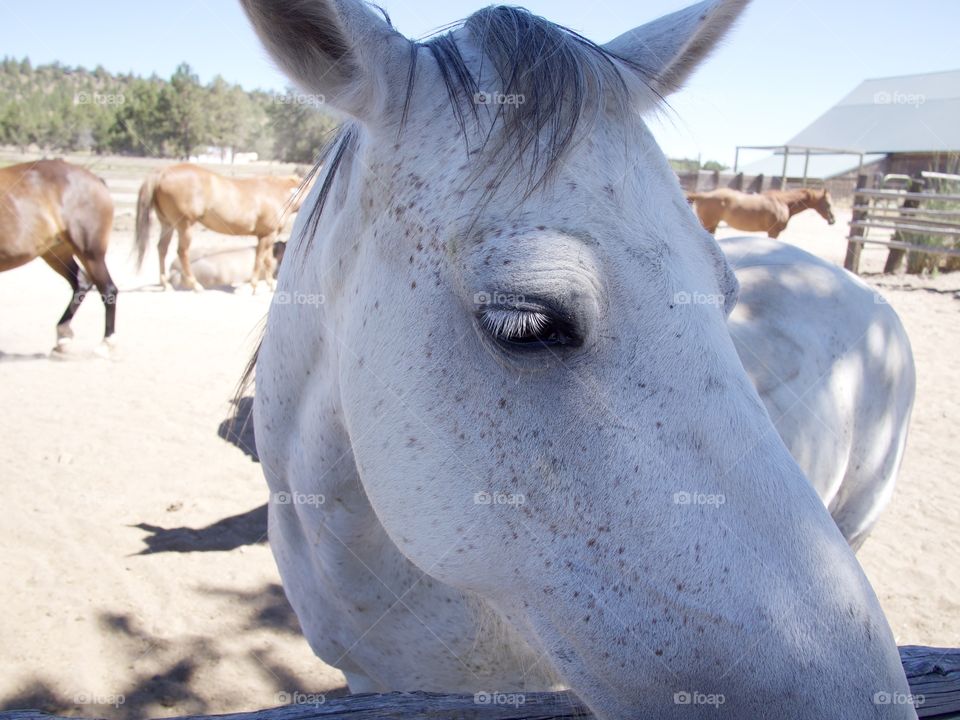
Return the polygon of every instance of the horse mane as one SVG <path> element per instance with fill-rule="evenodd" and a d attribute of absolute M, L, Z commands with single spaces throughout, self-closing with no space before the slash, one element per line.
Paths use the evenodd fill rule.
<path fill-rule="evenodd" d="M 437 65 L 468 154 L 480 151 L 496 162 L 497 169 L 484 200 L 518 166 L 526 170 L 527 184 L 523 194 L 524 200 L 547 181 L 574 142 L 578 126 L 588 113 L 599 114 L 606 103 L 625 113 L 630 105 L 629 91 L 618 62 L 645 78 L 649 74 L 634 62 L 609 51 L 577 33 L 518 7 L 490 6 L 422 41 L 411 43 L 408 76 L 398 135 L 402 135 L 408 119 L 421 51 L 428 51 Z M 470 119 L 479 129 L 481 107 L 490 107 L 477 100 L 484 91 L 453 36 L 462 28 L 475 43 L 484 60 L 491 60 L 502 87 L 496 93 L 519 101 L 495 104 L 493 122 L 478 148 L 470 148 Z M 324 149 L 304 182 L 305 186 L 325 166 L 324 180 L 303 230 L 309 246 L 344 156 L 351 151 L 358 136 L 356 124 L 346 123 Z M 649 81 L 644 82 L 652 94 L 661 100 Z M 493 163 L 477 163 L 479 169 Z M 387 24 L 390 17 L 381 10 Z"/>
<path fill-rule="evenodd" d="M 615 54 L 577 33 L 518 7 L 493 6 L 482 9 L 427 41 L 412 44 L 409 78 L 402 122 L 407 118 L 421 48 L 429 52 L 436 63 L 469 153 L 468 123 L 471 116 L 479 129 L 480 107 L 493 107 L 494 119 L 479 149 L 506 160 L 501 163 L 493 182 L 498 185 L 518 164 L 528 171 L 527 196 L 545 182 L 575 140 L 577 127 L 588 112 L 597 115 L 608 102 L 617 110 L 625 112 L 630 105 L 629 92 L 618 62 L 645 76 L 645 71 L 630 60 Z M 485 93 L 454 37 L 461 28 L 472 39 L 481 55 L 481 73 L 485 61 L 490 60 L 500 85 L 495 90 L 511 102 L 498 102 L 495 96 L 491 106 L 478 101 Z"/>
<path fill-rule="evenodd" d="M 798 196 L 802 195 L 808 197 L 814 197 L 822 195 L 826 192 L 826 187 L 819 188 L 811 187 L 803 187 L 787 190 L 778 191 L 786 195 L 791 195 Z"/>
<path fill-rule="evenodd" d="M 800 200 L 814 200 L 823 195 L 826 191 L 825 187 L 821 189 L 805 187 L 803 188 L 796 188 L 788 190 L 769 190 L 764 192 L 765 195 L 779 199 L 785 202 Z"/>

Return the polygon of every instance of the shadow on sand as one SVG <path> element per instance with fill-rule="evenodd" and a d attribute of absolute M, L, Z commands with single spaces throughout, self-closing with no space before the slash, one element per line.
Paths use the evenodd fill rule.
<path fill-rule="evenodd" d="M 0 699 L 0 711 L 34 709 L 54 714 L 131 720 L 171 714 L 206 714 L 212 711 L 210 689 L 203 686 L 203 668 L 225 663 L 245 665 L 259 671 L 272 691 L 247 711 L 278 705 L 277 693 L 320 691 L 331 699 L 348 693 L 346 688 L 311 688 L 295 670 L 284 663 L 282 658 L 269 651 L 233 651 L 228 638 L 187 635 L 171 639 L 159 637 L 141 625 L 136 617 L 127 613 L 101 612 L 97 618 L 104 640 L 127 669 L 127 679 L 110 688 L 109 695 L 87 692 L 75 687 L 69 677 L 54 681 L 37 674 L 21 685 L 21 690 Z M 202 592 L 223 596 L 239 616 L 248 618 L 241 628 L 245 632 L 269 631 L 299 635 L 301 630 L 280 586 L 273 582 L 256 590 L 245 592 L 228 589 L 201 588 Z"/>
<path fill-rule="evenodd" d="M 253 396 L 241 397 L 236 403 L 233 415 L 220 423 L 218 430 L 218 436 L 236 446 L 254 461 L 259 462 L 257 451 L 254 425 L 252 413 L 253 407 Z"/>
<path fill-rule="evenodd" d="M 145 555 L 163 552 L 195 552 L 228 551 L 242 546 L 267 543 L 267 505 L 265 504 L 244 513 L 224 518 L 203 528 L 192 528 L 183 526 L 166 528 L 146 523 L 139 523 L 133 526 L 152 534 L 143 539 L 147 547 L 138 554 Z"/>

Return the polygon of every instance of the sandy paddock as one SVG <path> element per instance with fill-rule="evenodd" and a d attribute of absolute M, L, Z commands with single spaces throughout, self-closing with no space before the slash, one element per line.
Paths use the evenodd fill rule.
<path fill-rule="evenodd" d="M 66 362 L 47 359 L 56 321 L 70 296 L 66 284 L 39 261 L 0 276 L 0 408 L 0 508 L 4 509 L 0 539 L 0 709 L 27 707 L 106 717 L 136 717 L 251 710 L 285 703 L 295 693 L 319 693 L 343 687 L 342 676 L 313 657 L 284 599 L 272 557 L 264 541 L 266 489 L 258 464 L 217 434 L 230 409 L 228 402 L 271 300 L 267 292 L 158 293 L 153 262 L 138 276 L 129 263 L 131 217 L 128 208 L 119 210 L 109 263 L 121 290 L 118 309 L 118 351 L 111 361 L 82 355 L 100 340 L 103 310 L 96 295 L 88 298 L 74 322 L 81 357 Z M 906 457 L 893 502 L 859 556 L 876 589 L 900 644 L 960 646 L 960 534 L 956 531 L 960 496 L 960 334 L 960 274 L 933 278 L 868 277 L 900 313 L 912 341 L 918 367 L 918 395 Z M 811 213 L 795 218 L 783 237 L 838 263 L 843 256 L 846 213 L 832 229 Z M 196 244 L 244 243 L 201 232 Z M 866 253 L 866 269 L 883 262 L 879 252 Z"/>

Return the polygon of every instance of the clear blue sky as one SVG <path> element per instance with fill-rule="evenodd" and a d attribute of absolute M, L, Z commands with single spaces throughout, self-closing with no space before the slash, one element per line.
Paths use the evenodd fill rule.
<path fill-rule="evenodd" d="M 781 144 L 816 118 L 865 78 L 960 68 L 960 0 L 756 0 L 728 41 L 671 102 L 674 111 L 651 125 L 667 155 L 718 159 L 731 165 L 736 144 Z M 103 66 L 111 71 L 169 76 L 180 61 L 188 61 L 205 81 L 218 74 L 247 88 L 284 88 L 284 78 L 274 69 L 249 28 L 236 0 L 168 0 L 162 3 L 131 0 L 0 0 L 0 54 L 30 58 L 35 64 L 58 60 L 68 65 Z M 504 0 L 528 8 L 602 43 L 630 28 L 688 4 L 685 0 Z M 482 0 L 380 0 L 399 30 L 410 37 L 420 36 L 448 22 L 459 19 L 489 3 Z"/>

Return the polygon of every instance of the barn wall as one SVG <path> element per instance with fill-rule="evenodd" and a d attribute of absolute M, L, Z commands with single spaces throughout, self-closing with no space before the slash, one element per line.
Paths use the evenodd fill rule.
<path fill-rule="evenodd" d="M 887 156 L 885 172 L 917 176 L 923 171 L 932 171 L 950 173 L 957 173 L 960 169 L 960 151 L 950 153 L 900 153 Z"/>

